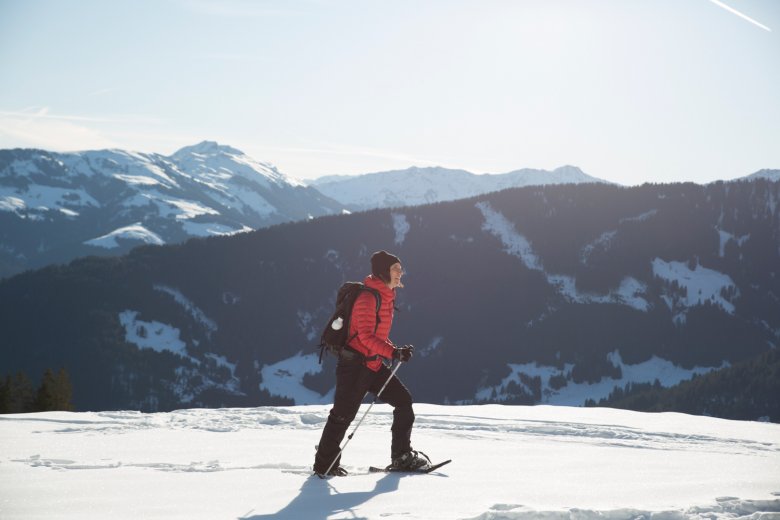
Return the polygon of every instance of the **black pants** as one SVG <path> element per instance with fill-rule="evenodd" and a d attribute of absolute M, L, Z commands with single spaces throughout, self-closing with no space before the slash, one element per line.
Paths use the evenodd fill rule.
<path fill-rule="evenodd" d="M 348 360 L 341 358 L 338 363 L 336 371 L 336 384 L 334 404 L 322 433 L 315 459 L 314 472 L 325 472 L 338 454 L 340 445 L 350 424 L 355 417 L 367 391 L 376 395 L 387 380 L 391 372 L 384 364 L 378 372 L 370 371 L 360 359 Z M 393 376 L 378 399 L 394 407 L 392 428 L 391 459 L 411 449 L 410 440 L 413 423 L 415 418 L 412 407 L 412 398 L 410 393 L 397 377 Z M 338 467 L 338 460 L 333 467 Z"/>

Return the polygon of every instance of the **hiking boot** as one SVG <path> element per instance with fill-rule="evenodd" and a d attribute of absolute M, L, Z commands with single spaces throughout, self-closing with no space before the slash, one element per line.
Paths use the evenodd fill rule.
<path fill-rule="evenodd" d="M 390 468 L 403 471 L 414 471 L 425 467 L 431 464 L 431 462 L 427 455 L 420 451 L 410 450 L 394 458 L 393 459 Z"/>
<path fill-rule="evenodd" d="M 321 478 L 325 478 L 325 476 L 339 476 L 339 477 L 348 475 L 348 471 L 340 466 L 334 466 L 326 475 L 324 470 L 317 471 L 316 467 L 314 470 L 315 475 Z"/>

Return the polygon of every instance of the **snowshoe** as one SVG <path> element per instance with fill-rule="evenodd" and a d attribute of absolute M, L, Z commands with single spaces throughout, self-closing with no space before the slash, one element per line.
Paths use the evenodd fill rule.
<path fill-rule="evenodd" d="M 316 475 L 320 478 L 325 478 L 329 476 L 335 476 L 342 477 L 348 475 L 348 471 L 340 466 L 335 466 L 326 474 L 324 470 L 320 471 L 314 470 L 315 475 Z"/>
<path fill-rule="evenodd" d="M 431 465 L 431 459 L 421 451 L 410 450 L 393 459 L 391 465 L 386 469 L 394 471 L 415 471 L 422 470 Z"/>

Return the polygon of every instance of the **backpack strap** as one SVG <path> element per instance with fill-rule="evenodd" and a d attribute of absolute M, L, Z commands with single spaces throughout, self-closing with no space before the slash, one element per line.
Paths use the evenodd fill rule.
<path fill-rule="evenodd" d="M 381 321 L 379 314 L 380 309 L 381 305 L 381 296 L 378 290 L 369 287 L 365 287 L 362 289 L 368 291 L 375 296 L 376 303 L 376 307 L 375 311 L 376 315 L 376 320 L 374 332 L 375 334 Z"/>

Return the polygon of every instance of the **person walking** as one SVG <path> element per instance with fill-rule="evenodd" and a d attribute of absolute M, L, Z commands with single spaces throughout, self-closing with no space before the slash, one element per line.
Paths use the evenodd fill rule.
<path fill-rule="evenodd" d="M 381 296 L 381 303 L 377 317 L 375 297 L 368 291 L 362 291 L 354 303 L 349 333 L 351 339 L 339 357 L 336 369 L 336 383 L 334 403 L 324 427 L 315 457 L 314 472 L 319 476 L 331 475 L 343 476 L 348 473 L 340 464 L 339 447 L 351 422 L 355 417 L 365 395 L 370 392 L 376 395 L 387 382 L 378 398 L 393 407 L 391 454 L 391 466 L 396 469 L 413 470 L 429 465 L 430 461 L 423 453 L 412 450 L 410 438 L 415 417 L 411 393 L 394 374 L 390 380 L 391 372 L 384 360 L 410 361 L 414 348 L 411 344 L 398 347 L 390 341 L 389 335 L 393 319 L 396 290 L 403 287 L 401 280 L 404 273 L 399 257 L 382 250 L 371 255 L 371 274 L 364 279 L 365 285 L 378 291 Z"/>

